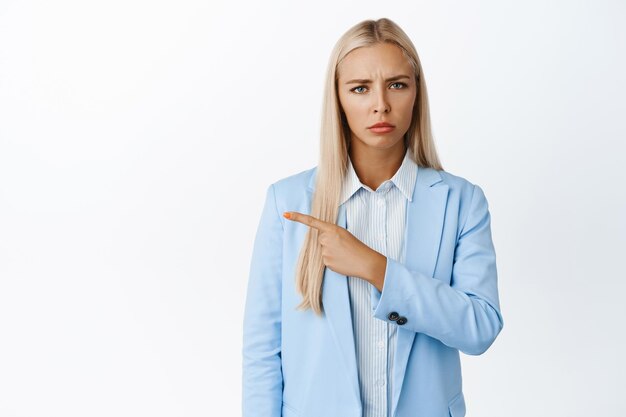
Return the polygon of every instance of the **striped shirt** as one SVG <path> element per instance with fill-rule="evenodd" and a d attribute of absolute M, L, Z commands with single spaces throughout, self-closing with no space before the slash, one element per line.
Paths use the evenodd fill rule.
<path fill-rule="evenodd" d="M 346 218 L 347 230 L 366 245 L 386 256 L 401 262 L 405 223 L 407 201 L 411 201 L 417 175 L 417 165 L 411 158 L 407 149 L 401 166 L 391 179 L 384 181 L 375 191 L 361 183 L 349 158 L 348 172 L 344 179 L 340 204 L 346 204 Z M 393 391 L 392 380 L 393 363 L 397 336 L 397 324 L 373 318 L 373 313 L 381 294 L 372 284 L 360 278 L 348 276 L 348 283 L 361 396 L 363 408 L 363 417 L 387 417 L 391 415 L 391 400 Z"/>

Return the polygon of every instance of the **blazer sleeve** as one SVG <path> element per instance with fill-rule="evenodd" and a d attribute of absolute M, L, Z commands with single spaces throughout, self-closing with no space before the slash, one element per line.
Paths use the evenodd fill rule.
<path fill-rule="evenodd" d="M 242 401 L 243 417 L 281 417 L 283 381 L 281 363 L 281 286 L 283 226 L 276 206 L 274 184 L 267 188 L 264 206 L 255 236 L 249 274 L 243 323 Z"/>
<path fill-rule="evenodd" d="M 439 340 L 446 345 L 470 355 L 479 355 L 485 352 L 493 342 L 503 327 L 503 320 L 500 309 L 497 282 L 496 258 L 492 241 L 488 203 L 483 191 L 478 185 L 474 185 L 468 214 L 456 244 L 450 285 L 443 281 L 409 269 L 403 264 L 388 257 L 382 291 L 376 290 L 372 305 L 374 317 L 393 323 L 388 317 L 389 312 L 395 312 L 406 318 L 406 323 L 398 326 L 404 329 L 425 334 Z"/>

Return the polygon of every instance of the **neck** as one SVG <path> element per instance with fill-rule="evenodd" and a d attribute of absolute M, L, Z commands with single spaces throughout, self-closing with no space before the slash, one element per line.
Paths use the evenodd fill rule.
<path fill-rule="evenodd" d="M 359 145 L 355 146 L 354 142 L 350 145 L 349 153 L 352 164 L 357 175 L 362 183 L 375 190 L 385 181 L 391 178 L 397 172 L 401 165 L 407 150 L 402 140 L 398 145 L 388 149 L 380 149 Z"/>

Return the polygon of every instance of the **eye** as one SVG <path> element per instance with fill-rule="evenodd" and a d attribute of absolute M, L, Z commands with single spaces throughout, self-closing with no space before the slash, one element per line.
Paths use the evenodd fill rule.
<path fill-rule="evenodd" d="M 404 89 L 408 87 L 409 86 L 405 83 L 401 82 L 395 82 L 390 85 L 398 85 L 402 87 L 398 88 L 393 88 L 396 89 Z M 365 89 L 366 87 L 361 85 L 353 88 L 349 90 L 357 94 L 362 94 L 364 91 L 363 92 L 359 91 L 355 91 L 358 89 Z"/>
<path fill-rule="evenodd" d="M 353 88 L 349 91 L 354 92 L 358 94 L 361 94 L 361 92 L 356 92 L 355 90 L 359 89 L 360 88 L 366 88 L 363 86 L 358 86 Z"/>
<path fill-rule="evenodd" d="M 403 89 L 407 87 L 407 84 L 400 82 L 396 82 L 391 85 L 397 85 L 395 84 L 403 86 L 401 89 Z"/>

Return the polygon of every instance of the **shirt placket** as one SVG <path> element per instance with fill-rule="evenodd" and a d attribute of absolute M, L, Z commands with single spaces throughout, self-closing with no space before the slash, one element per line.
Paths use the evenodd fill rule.
<path fill-rule="evenodd" d="M 388 363 L 388 337 L 389 325 L 386 321 L 375 320 L 376 326 L 376 346 L 377 358 L 376 363 L 380 365 L 376 371 L 376 385 L 379 392 L 379 396 L 382 400 L 381 407 L 377 415 L 383 417 L 387 417 L 387 410 L 388 398 L 387 394 L 388 386 L 388 375 L 387 371 Z M 373 193 L 374 215 L 372 218 L 375 232 L 373 238 L 373 245 L 374 249 L 383 254 L 387 254 L 387 209 L 386 194 L 389 189 L 390 183 L 386 183 Z M 371 286 L 369 291 L 373 291 L 373 286 Z"/>

